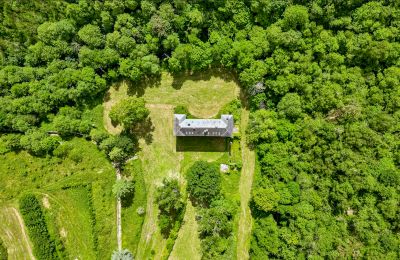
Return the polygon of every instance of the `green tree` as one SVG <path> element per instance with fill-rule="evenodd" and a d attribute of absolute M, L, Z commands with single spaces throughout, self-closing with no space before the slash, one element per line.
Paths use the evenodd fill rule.
<path fill-rule="evenodd" d="M 8 254 L 7 249 L 4 244 L 2 240 L 0 238 L 0 260 L 7 260 L 8 258 Z"/>
<path fill-rule="evenodd" d="M 104 36 L 101 32 L 99 27 L 95 25 L 88 24 L 83 27 L 78 31 L 78 35 L 81 40 L 87 45 L 92 48 L 99 48 L 103 46 L 104 42 Z"/>
<path fill-rule="evenodd" d="M 279 114 L 288 118 L 288 119 L 295 120 L 301 116 L 302 112 L 302 105 L 300 96 L 296 93 L 287 93 L 281 100 L 278 104 L 277 107 Z"/>
<path fill-rule="evenodd" d="M 131 195 L 134 190 L 134 183 L 131 181 L 125 180 L 121 179 L 123 180 L 117 180 L 113 186 L 112 190 L 114 195 L 119 198 L 126 198 L 126 197 Z"/>
<path fill-rule="evenodd" d="M 169 235 L 171 231 L 176 224 L 177 221 L 182 221 L 183 217 L 184 204 L 182 200 L 183 200 L 180 190 L 179 184 L 176 179 L 168 180 L 169 179 L 164 179 L 161 187 L 157 188 L 156 199 L 160 211 L 159 216 L 159 224 L 161 232 L 166 235 Z"/>
<path fill-rule="evenodd" d="M 197 161 L 191 166 L 187 172 L 187 179 L 188 183 L 187 186 L 187 190 L 193 200 L 203 205 L 209 205 L 212 201 L 216 199 L 220 193 L 221 187 L 221 179 L 218 167 L 216 164 L 203 161 Z"/>
<path fill-rule="evenodd" d="M 109 115 L 112 121 L 116 123 L 124 126 L 124 128 L 129 129 L 135 127 L 139 124 L 145 121 L 149 114 L 149 110 L 145 106 L 145 100 L 142 98 L 130 97 L 121 101 L 117 104 L 113 106 L 111 110 Z"/>

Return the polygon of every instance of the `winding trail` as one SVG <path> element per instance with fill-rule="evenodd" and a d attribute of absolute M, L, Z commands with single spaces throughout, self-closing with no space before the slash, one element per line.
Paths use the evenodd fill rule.
<path fill-rule="evenodd" d="M 240 213 L 238 234 L 237 253 L 237 259 L 243 260 L 245 259 L 249 259 L 249 255 L 250 239 L 252 228 L 252 218 L 250 209 L 248 205 L 251 197 L 251 191 L 253 180 L 254 171 L 255 165 L 255 152 L 249 149 L 246 139 L 245 130 L 248 123 L 249 117 L 249 111 L 244 109 L 243 108 L 241 115 L 241 142 L 242 160 L 243 164 L 239 188 L 241 204 L 240 207 Z"/>

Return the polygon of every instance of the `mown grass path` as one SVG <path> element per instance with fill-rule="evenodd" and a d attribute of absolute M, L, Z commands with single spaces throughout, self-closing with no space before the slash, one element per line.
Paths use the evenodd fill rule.
<path fill-rule="evenodd" d="M 253 179 L 255 164 L 255 152 L 252 150 L 250 150 L 246 142 L 245 129 L 248 123 L 249 115 L 249 111 L 244 109 L 243 108 L 241 116 L 241 129 L 242 133 L 241 138 L 241 143 L 242 159 L 243 165 L 241 174 L 239 190 L 241 203 L 240 204 L 240 213 L 238 234 L 237 253 L 237 259 L 243 260 L 244 259 L 249 259 L 249 253 L 250 239 L 252 223 L 252 219 L 250 209 L 248 205 L 251 197 L 251 191 Z"/>
<path fill-rule="evenodd" d="M 19 213 L 17 209 L 13 207 L 8 207 L 0 209 L 0 234 L 4 235 L 3 240 L 8 249 L 9 257 L 10 260 L 16 260 L 35 259 L 32 252 L 32 248 L 29 241 L 22 218 Z"/>

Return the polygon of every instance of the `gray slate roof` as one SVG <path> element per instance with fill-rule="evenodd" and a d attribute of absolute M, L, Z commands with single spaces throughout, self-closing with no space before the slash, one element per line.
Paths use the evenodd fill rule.
<path fill-rule="evenodd" d="M 186 115 L 182 114 L 174 114 L 174 136 L 199 136 L 222 137 L 232 137 L 234 125 L 233 115 L 221 115 L 221 119 L 186 119 Z"/>

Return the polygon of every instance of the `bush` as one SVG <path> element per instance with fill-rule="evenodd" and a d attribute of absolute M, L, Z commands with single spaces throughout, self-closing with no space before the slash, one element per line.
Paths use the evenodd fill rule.
<path fill-rule="evenodd" d="M 174 114 L 185 114 L 188 119 L 191 119 L 196 118 L 192 115 L 191 115 L 187 107 L 183 105 L 179 105 L 174 108 Z"/>
<path fill-rule="evenodd" d="M 27 194 L 20 199 L 19 203 L 20 207 L 20 211 L 24 220 L 27 229 L 34 248 L 33 251 L 35 255 L 38 259 L 57 259 L 56 246 L 54 240 L 50 236 L 40 204 L 38 200 L 35 196 L 31 194 Z"/>
<path fill-rule="evenodd" d="M 92 129 L 90 133 L 90 137 L 92 141 L 97 142 L 95 143 L 99 144 L 104 140 L 109 137 L 109 135 L 106 131 L 98 129 Z"/>
<path fill-rule="evenodd" d="M 235 123 L 239 122 L 241 117 L 241 104 L 240 100 L 236 99 L 223 106 L 218 115 L 218 117 L 223 114 L 229 114 L 233 115 Z"/>
<path fill-rule="evenodd" d="M 136 211 L 139 216 L 141 216 L 145 214 L 145 210 L 144 207 L 138 207 Z"/>
<path fill-rule="evenodd" d="M 73 145 L 70 143 L 63 143 L 57 147 L 53 152 L 53 155 L 59 158 L 66 158 L 72 149 L 73 149 Z"/>
<path fill-rule="evenodd" d="M 179 105 L 174 108 L 174 113 L 177 114 L 184 114 L 188 115 L 189 113 L 188 109 L 187 107 L 182 105 Z"/>

